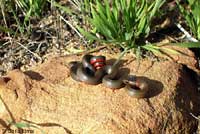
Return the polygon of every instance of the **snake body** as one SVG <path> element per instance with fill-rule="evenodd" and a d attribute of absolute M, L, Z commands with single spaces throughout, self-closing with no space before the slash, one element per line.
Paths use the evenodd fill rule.
<path fill-rule="evenodd" d="M 135 80 L 130 80 L 126 82 L 124 81 L 126 84 L 127 82 L 126 87 L 127 88 L 125 88 L 129 95 L 134 97 L 137 98 L 143 98 L 145 97 L 148 90 L 148 84 L 144 80 L 139 78 L 135 78 Z"/>
<path fill-rule="evenodd" d="M 148 86 L 146 82 L 139 79 L 135 80 L 128 78 L 127 79 L 123 76 L 119 76 L 118 71 L 119 71 L 117 67 L 116 66 L 106 65 L 105 62 L 105 58 L 104 56 L 100 56 L 84 55 L 81 62 L 70 62 L 70 74 L 71 76 L 74 80 L 83 82 L 87 84 L 96 85 L 102 83 L 103 83 L 104 86 L 113 89 L 117 89 L 121 88 L 125 86 L 126 89 L 129 95 L 137 98 L 141 98 L 145 97 L 146 91 L 147 93 Z"/>

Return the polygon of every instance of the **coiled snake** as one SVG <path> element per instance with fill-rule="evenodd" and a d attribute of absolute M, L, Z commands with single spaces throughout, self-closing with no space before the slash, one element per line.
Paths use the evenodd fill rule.
<path fill-rule="evenodd" d="M 110 65 L 106 65 L 106 59 L 104 56 L 100 56 L 84 55 L 81 62 L 74 61 L 69 63 L 70 67 L 70 74 L 73 79 L 77 81 L 83 82 L 92 85 L 96 85 L 101 83 L 105 86 L 112 89 L 118 89 L 124 87 L 130 96 L 137 98 L 144 98 L 148 90 L 148 84 L 143 80 L 131 75 L 124 77 L 126 76 L 121 76 L 119 77 L 118 67 Z"/>

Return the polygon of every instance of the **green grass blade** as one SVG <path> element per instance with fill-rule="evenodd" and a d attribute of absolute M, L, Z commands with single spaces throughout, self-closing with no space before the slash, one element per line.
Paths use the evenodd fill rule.
<path fill-rule="evenodd" d="M 159 49 L 166 53 L 177 55 L 178 54 L 182 54 L 180 52 L 175 50 L 171 48 L 162 47 Z"/>
<path fill-rule="evenodd" d="M 164 4 L 166 0 L 157 0 L 153 1 L 156 2 L 152 4 L 153 6 L 153 8 L 151 12 L 150 13 L 150 19 L 155 16 L 157 10 Z"/>
<path fill-rule="evenodd" d="M 163 53 L 158 49 L 160 48 L 152 45 L 152 44 L 149 44 L 141 46 L 143 49 L 153 52 L 154 54 L 158 54 L 163 55 Z"/>
<path fill-rule="evenodd" d="M 22 129 L 27 128 L 32 128 L 30 127 L 35 128 L 39 130 L 40 130 L 41 133 L 45 134 L 45 132 L 41 129 L 35 125 L 33 125 L 29 123 L 25 123 L 19 122 L 16 123 L 9 121 L 8 120 L 9 124 L 13 125 L 18 128 Z"/>
<path fill-rule="evenodd" d="M 186 43 L 182 42 L 184 43 L 171 43 L 171 45 L 173 45 L 187 48 L 200 48 L 200 42 L 184 42 Z"/>
<path fill-rule="evenodd" d="M 60 5 L 59 3 L 55 1 L 51 2 L 51 0 L 46 0 L 49 2 L 53 4 L 53 6 L 57 7 L 61 10 L 69 14 L 76 13 L 68 7 Z"/>
<path fill-rule="evenodd" d="M 119 28 L 118 29 L 118 25 L 116 25 L 116 23 L 113 13 L 112 14 L 109 4 L 110 3 L 106 0 L 105 1 L 105 5 L 107 18 L 110 26 L 111 27 L 113 32 L 115 33 L 112 33 L 116 35 Z"/>
<path fill-rule="evenodd" d="M 100 17 L 99 21 L 102 21 L 100 23 L 104 24 L 105 27 L 106 25 L 106 30 L 107 28 L 110 32 L 108 33 L 111 34 L 116 35 L 117 32 L 115 27 L 114 27 L 112 22 L 111 19 L 110 20 L 108 16 L 106 16 L 106 14 L 110 14 L 109 7 L 105 6 L 104 8 L 101 4 L 101 2 L 100 4 L 97 0 L 97 10 L 96 14 L 95 14 L 97 18 L 97 15 L 99 19 Z M 109 9 L 106 9 L 107 8 Z"/>
<path fill-rule="evenodd" d="M 92 41 L 96 40 L 100 41 L 101 40 L 94 35 L 89 32 L 87 32 L 83 29 L 78 26 L 77 25 L 77 29 L 87 38 Z"/>

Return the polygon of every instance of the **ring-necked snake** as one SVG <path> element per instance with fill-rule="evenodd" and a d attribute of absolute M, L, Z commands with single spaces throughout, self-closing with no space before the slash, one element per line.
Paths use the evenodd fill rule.
<path fill-rule="evenodd" d="M 88 84 L 95 85 L 102 83 L 105 86 L 112 89 L 117 89 L 121 88 L 125 86 L 125 88 L 129 95 L 136 98 L 144 98 L 148 90 L 148 85 L 145 81 L 138 78 L 134 76 L 130 75 L 127 77 L 123 76 L 119 76 L 118 70 L 119 71 L 118 67 L 110 65 L 106 65 L 106 59 L 104 56 L 100 56 L 84 55 L 81 62 L 74 61 L 69 63 L 70 67 L 70 74 L 73 79 L 77 81 L 83 82 Z"/>

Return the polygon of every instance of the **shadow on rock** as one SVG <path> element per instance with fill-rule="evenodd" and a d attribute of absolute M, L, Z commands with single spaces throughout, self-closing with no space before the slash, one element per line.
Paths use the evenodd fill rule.
<path fill-rule="evenodd" d="M 28 71 L 23 72 L 30 77 L 32 79 L 40 81 L 41 80 L 45 78 L 37 72 L 35 72 L 30 70 Z"/>
<path fill-rule="evenodd" d="M 0 77 L 0 85 L 4 85 L 8 83 L 8 82 L 12 79 L 6 76 L 3 77 Z"/>
<path fill-rule="evenodd" d="M 194 114 L 195 116 L 199 116 L 200 112 L 200 93 L 198 92 L 198 88 L 197 81 L 194 76 L 196 75 L 194 71 L 191 70 L 185 66 L 184 65 L 184 69 L 181 73 L 181 77 L 179 78 L 179 82 L 177 86 L 176 92 L 177 92 L 175 96 L 175 103 L 177 108 L 181 109 L 181 112 L 188 115 L 190 113 Z M 189 116 L 191 116 L 190 114 Z"/>
<path fill-rule="evenodd" d="M 138 76 L 138 78 L 136 75 L 137 78 L 143 80 L 147 82 L 149 90 L 148 88 L 148 91 L 146 95 L 146 98 L 150 98 L 158 95 L 163 91 L 163 87 L 164 87 L 162 83 L 159 81 L 150 79 L 146 77 L 142 76 Z"/>

